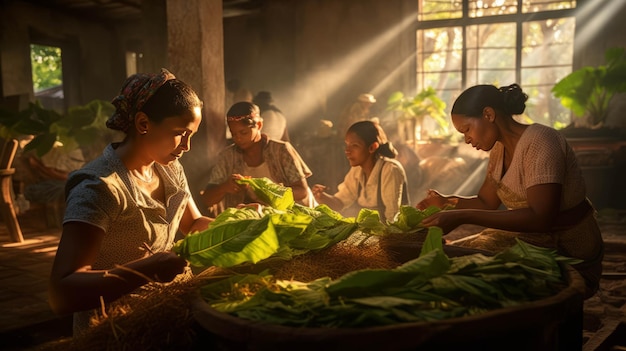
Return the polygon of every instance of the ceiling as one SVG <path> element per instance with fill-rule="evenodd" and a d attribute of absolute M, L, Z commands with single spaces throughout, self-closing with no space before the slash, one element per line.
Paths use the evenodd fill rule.
<path fill-rule="evenodd" d="M 142 4 L 143 0 L 43 0 L 27 0 L 28 2 L 35 3 L 39 6 L 43 6 L 84 18 L 107 21 L 116 21 L 139 20 L 142 15 Z M 233 17 L 257 12 L 264 0 L 223 0 L 223 17 Z"/>

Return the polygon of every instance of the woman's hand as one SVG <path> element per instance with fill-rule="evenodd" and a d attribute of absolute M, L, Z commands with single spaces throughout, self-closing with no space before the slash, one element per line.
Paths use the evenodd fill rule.
<path fill-rule="evenodd" d="M 179 274 L 183 273 L 185 268 L 187 265 L 187 261 L 177 255 L 173 252 L 169 251 L 170 252 L 161 252 L 155 253 L 145 258 L 144 260 L 145 267 L 152 273 L 146 277 L 159 282 L 170 282 Z"/>
<path fill-rule="evenodd" d="M 438 212 L 422 220 L 421 225 L 425 227 L 437 226 L 441 228 L 445 235 L 448 233 L 459 226 L 459 225 L 463 224 L 460 216 L 461 212 L 460 210 L 447 210 Z"/>
<path fill-rule="evenodd" d="M 223 184 L 224 190 L 225 192 L 230 194 L 234 194 L 238 193 L 247 189 L 249 187 L 246 185 L 237 183 L 237 180 L 243 179 L 245 177 L 239 174 L 232 174 L 230 178 Z"/>
<path fill-rule="evenodd" d="M 429 189 L 426 197 L 417 204 L 416 208 L 423 210 L 431 206 L 435 206 L 439 208 L 443 208 L 447 206 L 451 206 L 454 207 L 458 201 L 458 199 L 454 197 L 447 197 L 432 189 Z"/>
<path fill-rule="evenodd" d="M 322 196 L 327 188 L 326 186 L 318 184 L 315 184 L 312 188 L 311 190 L 315 198 L 319 203 L 322 198 Z"/>

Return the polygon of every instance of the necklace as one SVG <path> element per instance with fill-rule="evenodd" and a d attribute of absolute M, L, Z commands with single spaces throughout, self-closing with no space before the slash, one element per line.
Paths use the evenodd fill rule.
<path fill-rule="evenodd" d="M 149 170 L 150 170 L 148 175 L 141 174 L 140 172 L 131 172 L 135 178 L 139 179 L 140 180 L 145 183 L 151 183 L 153 179 L 154 173 L 154 171 L 152 167 L 150 167 Z"/>

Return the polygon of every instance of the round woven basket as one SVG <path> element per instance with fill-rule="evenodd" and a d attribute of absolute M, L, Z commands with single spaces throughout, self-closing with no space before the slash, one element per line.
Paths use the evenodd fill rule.
<path fill-rule="evenodd" d="M 571 350 L 582 349 L 582 317 L 584 282 L 581 276 L 571 266 L 562 266 L 567 286 L 554 296 L 512 307 L 495 310 L 478 315 L 432 322 L 404 323 L 386 326 L 359 328 L 312 328 L 290 327 L 248 320 L 217 311 L 199 297 L 191 304 L 195 319 L 202 328 L 212 335 L 212 339 L 217 341 L 221 350 L 360 350 L 384 350 L 388 351 L 403 350 L 508 350 L 527 350 L 538 351 Z M 454 252 L 461 256 L 465 252 Z"/>

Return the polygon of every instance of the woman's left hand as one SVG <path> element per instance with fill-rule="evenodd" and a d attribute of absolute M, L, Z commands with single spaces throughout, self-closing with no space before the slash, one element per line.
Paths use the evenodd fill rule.
<path fill-rule="evenodd" d="M 315 184 L 311 189 L 312 192 L 316 200 L 319 201 L 322 199 L 322 196 L 324 192 L 327 188 L 326 186 L 319 184 Z"/>
<path fill-rule="evenodd" d="M 421 225 L 427 227 L 435 226 L 440 227 L 443 231 L 445 235 L 460 225 L 463 224 L 460 218 L 460 210 L 447 210 L 438 212 L 422 220 Z"/>

